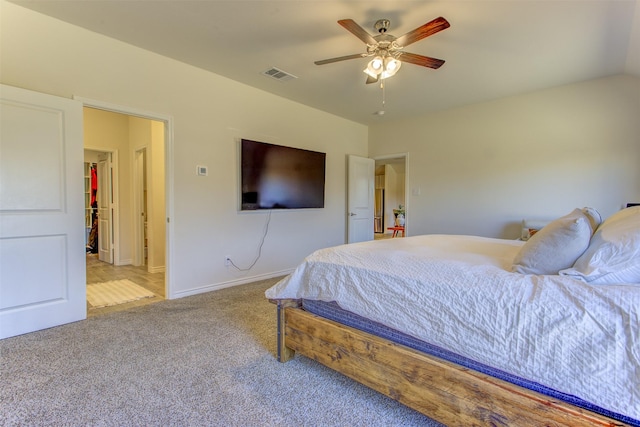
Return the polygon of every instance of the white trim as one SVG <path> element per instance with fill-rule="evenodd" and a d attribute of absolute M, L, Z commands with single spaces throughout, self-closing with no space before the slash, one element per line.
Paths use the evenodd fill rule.
<path fill-rule="evenodd" d="M 295 269 L 288 269 L 286 270 L 282 270 L 278 272 L 274 272 L 247 277 L 204 286 L 190 289 L 185 291 L 176 292 L 174 296 L 176 298 L 180 298 L 199 294 L 245 284 L 262 280 L 264 280 L 287 275 L 292 273 Z"/>
<path fill-rule="evenodd" d="M 134 116 L 157 121 L 171 121 L 173 120 L 172 116 L 168 115 L 135 108 L 87 98 L 74 95 L 72 98 L 83 103 L 87 107 Z"/>
<path fill-rule="evenodd" d="M 109 161 L 111 177 L 111 190 L 113 197 L 113 201 L 115 201 L 115 207 L 113 206 L 114 202 L 111 204 L 112 214 L 111 223 L 113 240 L 112 245 L 114 264 L 120 257 L 120 240 L 119 236 L 120 226 L 119 228 L 120 220 L 120 208 L 121 202 L 119 192 L 119 153 L 117 149 L 109 152 Z"/>
<path fill-rule="evenodd" d="M 143 202 L 142 196 L 140 190 L 142 186 L 140 179 L 140 173 L 138 160 L 140 155 L 143 155 L 144 162 L 147 163 L 147 145 L 143 145 L 133 150 L 132 157 L 133 175 L 132 173 L 133 189 L 134 220 L 133 223 L 133 265 L 140 266 L 144 264 L 144 244 L 143 229 L 140 224 L 140 213 Z M 147 210 L 147 216 L 149 216 L 149 212 Z"/>
<path fill-rule="evenodd" d="M 131 107 L 119 105 L 102 101 L 90 99 L 74 95 L 72 99 L 82 102 L 84 106 L 128 115 L 140 117 L 152 120 L 164 122 L 165 130 L 165 207 L 166 218 L 165 265 L 165 299 L 173 299 L 179 296 L 173 292 L 173 280 L 171 264 L 173 257 L 173 238 L 174 228 L 173 224 L 169 219 L 173 217 L 174 211 L 173 197 L 174 193 L 173 179 L 174 167 L 174 134 L 173 117 L 167 114 L 152 112 Z"/>
<path fill-rule="evenodd" d="M 158 266 L 156 267 L 148 267 L 148 272 L 151 273 L 161 273 L 165 272 L 165 266 Z"/>

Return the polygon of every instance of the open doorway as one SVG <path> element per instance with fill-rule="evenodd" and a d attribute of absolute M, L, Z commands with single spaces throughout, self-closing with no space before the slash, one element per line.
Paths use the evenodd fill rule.
<path fill-rule="evenodd" d="M 165 180 L 166 168 L 165 155 L 166 145 L 165 122 L 149 118 L 101 108 L 88 107 L 85 102 L 84 113 L 85 169 L 95 167 L 97 171 L 103 170 L 97 180 L 96 198 L 92 201 L 93 183 L 88 198 L 97 205 L 98 230 L 97 237 L 99 250 L 97 254 L 87 252 L 87 307 L 89 316 L 102 313 L 121 310 L 162 300 L 167 297 L 166 262 L 166 199 Z M 104 300 L 91 297 L 99 291 Z M 93 224 L 94 206 L 90 210 Z M 108 247 L 111 256 L 105 256 Z"/>
<path fill-rule="evenodd" d="M 407 160 L 407 154 L 394 155 L 375 158 L 375 199 L 374 222 L 374 239 L 381 239 L 402 236 L 406 235 L 407 223 Z"/>

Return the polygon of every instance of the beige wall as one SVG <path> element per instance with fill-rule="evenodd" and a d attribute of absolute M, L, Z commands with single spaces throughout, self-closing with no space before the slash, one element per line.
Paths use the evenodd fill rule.
<path fill-rule="evenodd" d="M 370 156 L 374 157 L 401 152 L 409 152 L 407 207 L 411 234 L 438 233 L 473 234 L 494 237 L 517 238 L 520 232 L 519 222 L 524 218 L 561 216 L 576 207 L 593 206 L 606 216 L 621 208 L 625 202 L 640 202 L 640 78 L 621 75 L 536 92 L 399 121 L 372 126 L 369 140 Z"/>
<path fill-rule="evenodd" d="M 172 297 L 182 296 L 253 280 L 287 273 L 315 249 L 344 243 L 346 233 L 346 154 L 368 156 L 368 129 L 364 126 L 269 94 L 216 75 L 53 19 L 0 0 L 0 81 L 5 84 L 68 98 L 75 96 L 143 111 L 154 112 L 172 119 L 173 130 L 168 162 L 168 194 L 172 196 L 168 239 L 172 249 L 168 269 Z M 267 219 L 267 213 L 238 213 L 238 173 L 237 140 L 243 138 L 327 152 L 326 198 L 324 209 L 276 212 L 272 214 L 260 259 L 251 270 L 244 273 L 224 266 L 224 259 L 227 254 L 241 267 L 248 267 L 255 259 Z M 208 166 L 209 174 L 205 177 L 196 175 L 196 165 Z M 120 164 L 130 170 L 131 164 Z"/>

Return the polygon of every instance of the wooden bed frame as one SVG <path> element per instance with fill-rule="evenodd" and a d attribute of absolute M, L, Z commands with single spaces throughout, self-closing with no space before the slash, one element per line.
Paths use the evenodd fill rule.
<path fill-rule="evenodd" d="M 285 362 L 293 358 L 296 352 L 315 360 L 448 426 L 565 426 L 570 427 L 593 426 L 626 426 L 626 424 L 538 393 L 426 354 L 307 312 L 301 308 L 299 301 L 293 300 L 271 301 L 278 305 L 278 361 Z"/>

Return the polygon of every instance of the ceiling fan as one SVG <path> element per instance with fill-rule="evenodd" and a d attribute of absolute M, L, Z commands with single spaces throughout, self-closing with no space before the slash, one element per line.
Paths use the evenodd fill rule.
<path fill-rule="evenodd" d="M 377 20 L 374 27 L 379 34 L 375 36 L 371 35 L 354 21 L 350 19 L 339 20 L 338 23 L 361 40 L 366 44 L 366 53 L 355 54 L 322 60 L 313 62 L 317 65 L 321 65 L 352 59 L 367 57 L 373 57 L 364 71 L 367 75 L 366 83 L 369 84 L 393 76 L 404 62 L 435 69 L 439 68 L 446 61 L 403 51 L 406 46 L 450 27 L 449 23 L 444 17 L 439 17 L 399 37 L 386 33 L 391 22 L 386 19 Z"/>

